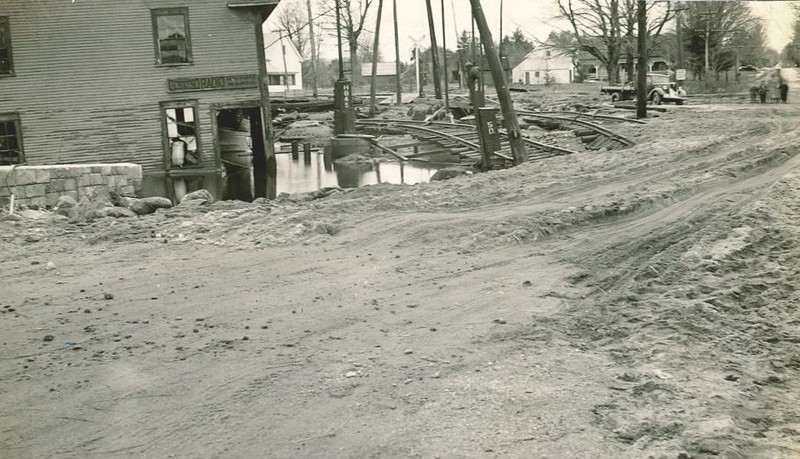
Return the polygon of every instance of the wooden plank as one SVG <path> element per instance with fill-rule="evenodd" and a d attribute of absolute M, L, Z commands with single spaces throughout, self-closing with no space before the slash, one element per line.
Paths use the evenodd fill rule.
<path fill-rule="evenodd" d="M 402 161 L 406 161 L 408 160 L 405 156 L 401 155 L 393 150 L 380 144 L 376 139 L 370 139 L 372 145 L 382 151 L 389 154 Z"/>

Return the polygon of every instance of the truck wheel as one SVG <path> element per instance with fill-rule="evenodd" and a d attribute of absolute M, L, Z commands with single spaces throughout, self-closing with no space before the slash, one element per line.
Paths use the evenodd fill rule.
<path fill-rule="evenodd" d="M 656 105 L 661 105 L 662 103 L 662 96 L 660 93 L 656 92 L 653 96 L 653 103 Z"/>
<path fill-rule="evenodd" d="M 611 102 L 614 103 L 620 102 L 622 98 L 621 94 L 618 92 L 614 92 L 611 96 Z"/>

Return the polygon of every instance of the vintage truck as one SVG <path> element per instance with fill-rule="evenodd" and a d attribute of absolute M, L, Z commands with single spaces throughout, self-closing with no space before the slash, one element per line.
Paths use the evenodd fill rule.
<path fill-rule="evenodd" d="M 686 100 L 686 92 L 674 82 L 669 82 L 669 75 L 659 74 L 647 74 L 647 100 L 656 105 L 660 105 L 663 103 L 674 103 L 677 105 L 683 105 Z M 634 99 L 636 98 L 636 86 L 629 82 L 621 85 L 605 86 L 600 87 L 601 94 L 610 94 L 612 102 L 617 102 Z"/>

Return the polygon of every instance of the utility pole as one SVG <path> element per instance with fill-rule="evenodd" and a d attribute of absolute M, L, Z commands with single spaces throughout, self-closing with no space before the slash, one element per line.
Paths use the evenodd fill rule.
<path fill-rule="evenodd" d="M 637 85 L 637 118 L 647 118 L 647 63 L 648 59 L 647 46 L 647 9 L 646 0 L 638 0 L 637 5 L 638 39 L 638 52 Z"/>
<path fill-rule="evenodd" d="M 435 33 L 435 27 L 432 9 L 431 0 L 426 0 L 427 11 L 429 28 L 430 32 L 431 46 L 430 50 L 433 69 L 433 75 L 435 95 L 435 99 L 442 99 L 441 83 L 439 75 L 438 48 Z"/>
<path fill-rule="evenodd" d="M 399 38 L 398 18 L 397 11 L 397 0 L 393 0 L 393 15 L 394 27 L 395 49 L 395 60 L 396 82 L 396 89 L 397 95 L 396 105 L 401 105 L 402 93 L 401 68 L 400 63 Z"/>
<path fill-rule="evenodd" d="M 311 0 L 306 0 L 307 6 L 307 10 L 311 51 L 311 67 L 312 75 L 313 95 L 314 99 L 318 97 L 317 61 L 317 55 L 315 37 L 312 15 Z"/>
<path fill-rule="evenodd" d="M 700 31 L 704 32 L 704 74 L 704 84 L 707 88 L 709 84 L 708 80 L 710 73 L 710 32 L 720 32 L 720 29 L 710 29 L 710 17 L 718 13 L 709 10 L 708 6 L 706 6 L 704 11 L 697 14 L 705 18 L 705 29 L 695 29 L 695 31 Z"/>
<path fill-rule="evenodd" d="M 709 20 L 707 15 L 706 19 L 705 42 L 705 68 L 706 78 L 708 78 L 710 65 L 709 64 Z"/>
<path fill-rule="evenodd" d="M 449 104 L 449 79 L 447 58 L 448 60 L 447 51 L 445 9 L 445 0 L 441 0 L 442 18 L 442 38 L 443 58 L 444 90 L 444 100 L 445 111 L 448 117 L 450 113 Z"/>
<path fill-rule="evenodd" d="M 282 29 L 278 31 L 279 35 L 279 39 L 282 53 L 283 66 L 284 70 L 284 82 L 286 94 L 287 99 L 289 97 L 290 89 L 288 79 L 289 73 L 288 75 L 288 70 L 286 58 L 286 50 L 285 46 L 283 42 L 283 31 Z"/>
<path fill-rule="evenodd" d="M 415 50 L 416 58 L 415 56 L 416 72 L 416 80 L 419 98 L 420 97 L 424 96 L 424 90 L 422 85 L 420 59 L 420 53 L 419 46 L 417 43 L 415 46 Z"/>
<path fill-rule="evenodd" d="M 377 68 L 379 52 L 379 43 L 381 23 L 383 0 L 379 0 L 376 23 L 372 57 L 371 81 L 370 88 L 370 98 L 369 117 L 373 118 L 375 115 L 377 73 Z"/>
<path fill-rule="evenodd" d="M 339 80 L 341 81 L 345 79 L 344 75 L 343 62 L 342 37 L 341 29 L 340 6 L 339 0 L 335 0 L 336 25 L 337 33 L 337 42 L 339 65 Z"/>
<path fill-rule="evenodd" d="M 683 56 L 683 52 L 682 17 L 682 11 L 686 8 L 677 8 L 676 11 L 676 25 L 677 55 L 677 68 L 684 68 Z"/>
<path fill-rule="evenodd" d="M 506 79 L 499 56 L 496 52 L 490 29 L 487 22 L 479 0 L 470 0 L 474 17 L 480 33 L 482 43 L 486 51 L 489 65 L 502 110 L 515 165 L 520 164 L 527 161 L 527 153 L 517 118 L 509 92 Z"/>
<path fill-rule="evenodd" d="M 498 45 L 499 53 L 502 58 L 503 54 L 503 12 L 504 0 L 500 0 L 500 8 L 499 31 L 499 38 Z"/>

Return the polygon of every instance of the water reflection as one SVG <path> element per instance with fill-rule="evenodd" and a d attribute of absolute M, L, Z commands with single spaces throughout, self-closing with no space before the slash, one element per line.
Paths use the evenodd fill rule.
<path fill-rule="evenodd" d="M 309 155 L 301 155 L 303 159 L 293 160 L 291 154 L 276 154 L 277 170 L 277 192 L 298 193 L 314 191 L 322 188 L 338 186 L 345 188 L 353 188 L 380 183 L 403 184 L 427 183 L 438 168 L 437 165 L 414 163 L 369 161 L 353 162 L 332 162 L 329 156 L 322 152 L 313 152 Z"/>
<path fill-rule="evenodd" d="M 271 195 L 286 193 L 291 194 L 309 192 L 328 187 L 354 188 L 381 183 L 402 184 L 412 184 L 428 182 L 439 166 L 431 163 L 389 162 L 384 161 L 336 162 L 332 161 L 330 154 L 320 151 L 314 151 L 307 155 L 301 152 L 296 159 L 290 154 L 279 153 L 274 158 L 275 177 L 270 184 L 275 187 Z M 207 189 L 216 199 L 227 199 L 252 200 L 255 183 L 252 168 L 227 167 L 223 174 L 207 173 L 174 177 L 166 176 L 146 176 L 144 182 L 144 196 L 165 196 L 177 203 L 187 193 L 201 189 Z"/>

